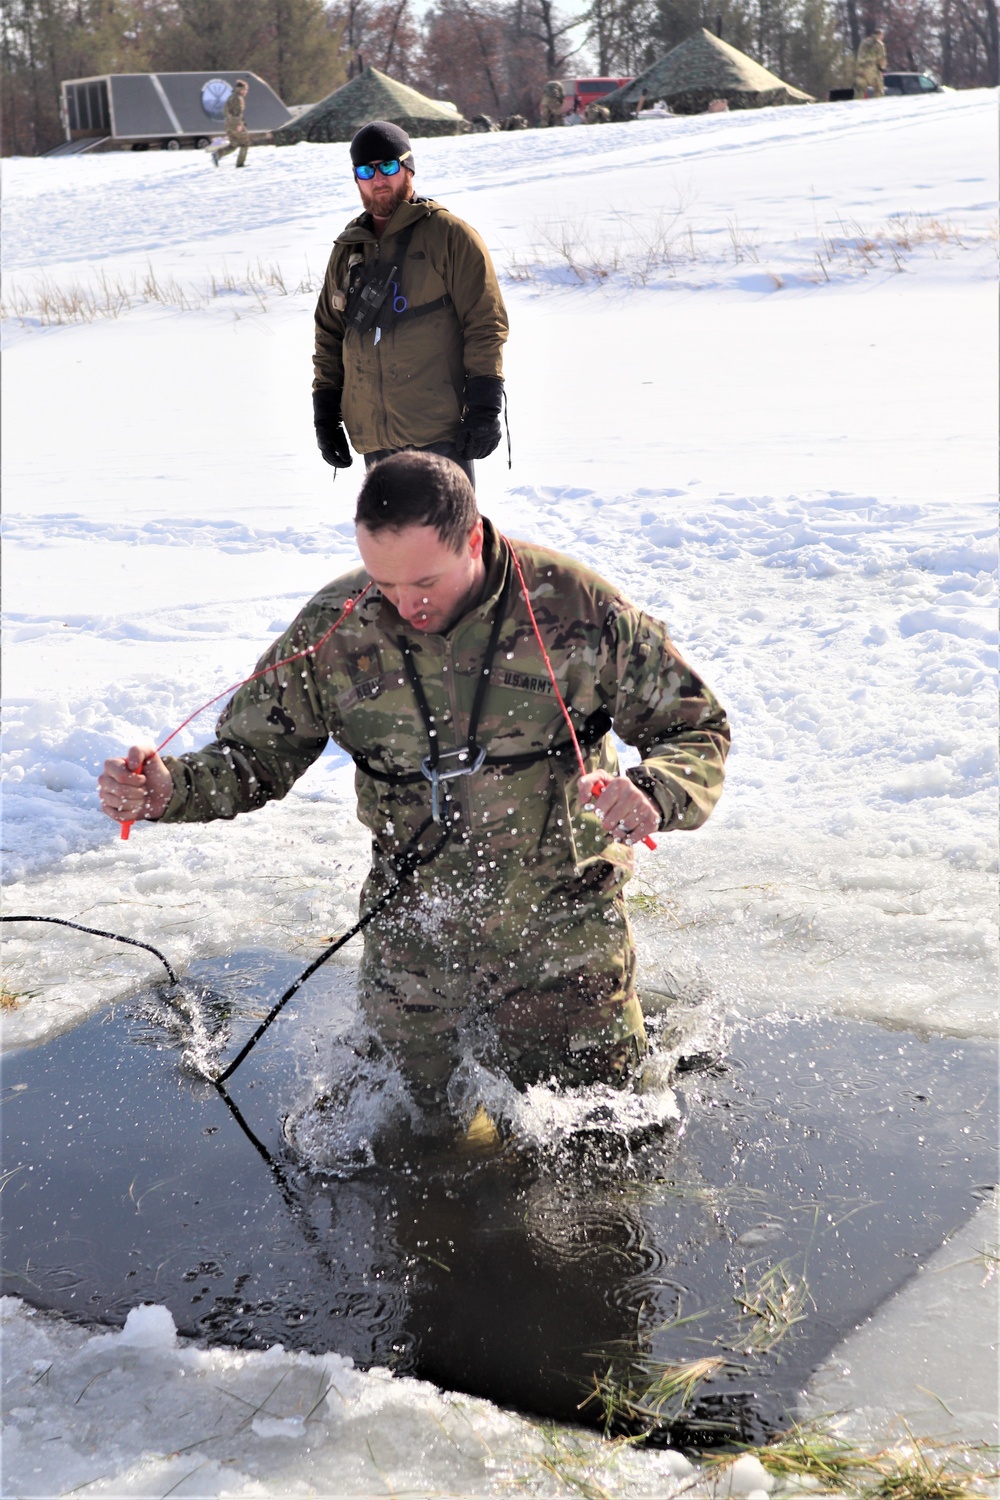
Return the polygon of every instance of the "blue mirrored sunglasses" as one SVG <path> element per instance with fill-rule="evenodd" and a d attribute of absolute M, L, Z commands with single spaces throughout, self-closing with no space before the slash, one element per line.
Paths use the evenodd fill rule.
<path fill-rule="evenodd" d="M 374 178 L 376 171 L 387 178 L 398 174 L 406 158 L 411 153 L 407 152 L 399 159 L 389 159 L 376 164 L 362 164 L 354 167 L 354 174 L 358 180 L 369 181 Z"/>

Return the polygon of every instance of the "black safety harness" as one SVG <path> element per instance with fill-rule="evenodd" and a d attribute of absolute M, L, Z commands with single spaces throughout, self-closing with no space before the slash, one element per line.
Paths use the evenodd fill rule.
<path fill-rule="evenodd" d="M 441 822 L 442 783 L 473 775 L 486 768 L 516 772 L 546 760 L 573 759 L 575 752 L 572 742 L 567 741 L 517 755 L 489 755 L 477 740 L 479 724 L 506 612 L 513 571 L 508 557 L 503 582 L 494 615 L 488 645 L 476 686 L 465 746 L 442 752 L 439 737 L 420 677 L 410 642 L 403 635 L 395 638 L 430 747 L 416 772 L 389 772 L 373 767 L 364 755 L 357 753 L 352 756 L 357 768 L 374 780 L 387 785 L 414 785 L 425 779 L 431 785 L 431 822 Z M 587 747 L 599 742 L 612 728 L 612 718 L 602 707 L 588 716 L 577 736 L 580 746 Z"/>
<path fill-rule="evenodd" d="M 416 219 L 395 236 L 394 263 L 389 265 L 381 259 L 381 242 L 374 260 L 367 266 L 356 266 L 349 279 L 345 316 L 346 325 L 360 334 L 368 332 L 375 324 L 384 322 L 390 313 L 394 321 L 409 320 L 453 306 L 452 298 L 447 292 L 432 301 L 413 307 L 399 288 L 399 279 L 412 237 L 421 219 Z"/>

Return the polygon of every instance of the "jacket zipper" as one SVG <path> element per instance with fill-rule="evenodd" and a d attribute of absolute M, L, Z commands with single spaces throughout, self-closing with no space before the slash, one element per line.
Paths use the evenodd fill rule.
<path fill-rule="evenodd" d="M 384 396 L 383 370 L 381 356 L 381 324 L 379 323 L 372 334 L 376 341 L 373 347 L 376 362 L 379 421 L 382 425 L 382 438 L 376 446 L 382 450 L 390 446 L 388 435 L 388 416 Z M 376 242 L 375 261 L 381 260 L 381 242 Z"/>

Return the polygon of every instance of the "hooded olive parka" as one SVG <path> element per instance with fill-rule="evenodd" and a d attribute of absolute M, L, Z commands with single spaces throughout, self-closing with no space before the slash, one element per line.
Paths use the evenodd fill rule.
<path fill-rule="evenodd" d="M 418 198 L 399 204 L 379 242 L 369 213 L 362 213 L 336 239 L 317 306 L 313 389 L 342 392 L 342 415 L 352 445 L 360 454 L 455 441 L 462 423 L 466 378 L 476 376 L 502 377 L 502 349 L 508 333 L 507 314 L 489 252 L 475 230 L 433 200 Z M 362 334 L 349 324 L 344 313 L 353 279 L 377 261 L 384 267 L 397 267 L 375 326 Z"/>

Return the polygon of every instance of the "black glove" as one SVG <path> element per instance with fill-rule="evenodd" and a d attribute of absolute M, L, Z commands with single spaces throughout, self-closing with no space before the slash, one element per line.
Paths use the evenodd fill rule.
<path fill-rule="evenodd" d="M 469 460 L 482 459 L 492 453 L 499 444 L 502 435 L 500 417 L 503 403 L 504 383 L 500 377 L 476 376 L 465 379 L 465 411 L 462 426 L 456 438 L 456 447 L 460 456 Z"/>
<path fill-rule="evenodd" d="M 314 424 L 318 446 L 324 461 L 336 469 L 350 467 L 353 461 L 344 427 L 341 418 L 341 392 L 327 388 L 313 389 Z"/>

